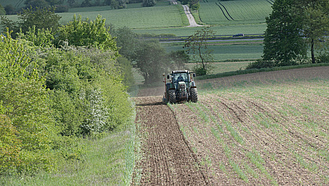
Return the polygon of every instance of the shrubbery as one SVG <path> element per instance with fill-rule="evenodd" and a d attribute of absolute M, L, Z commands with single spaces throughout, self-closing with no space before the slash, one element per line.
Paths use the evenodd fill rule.
<path fill-rule="evenodd" d="M 0 82 L 1 124 L 1 149 L 0 149 L 2 161 L 6 161 L 0 165 L 0 172 L 4 173 L 17 172 L 26 172 L 33 173 L 41 169 L 49 171 L 52 167 L 52 163 L 51 159 L 48 155 L 52 147 L 52 141 L 55 137 L 57 132 L 53 118 L 51 117 L 50 110 L 48 106 L 48 93 L 44 85 L 44 79 L 39 77 L 37 72 L 36 65 L 29 57 L 31 51 L 29 46 L 24 41 L 11 39 L 9 32 L 6 37 L 1 35 L 2 40 L 0 43 L 0 75 L 1 77 Z"/>
<path fill-rule="evenodd" d="M 118 54 L 115 42 L 107 31 L 103 29 L 104 21 L 99 18 L 94 22 L 75 22 L 85 28 L 93 28 L 98 23 L 98 28 L 93 31 L 103 33 L 102 37 L 95 38 L 91 37 L 79 38 L 75 41 L 79 44 L 79 39 L 83 40 L 85 46 L 77 46 L 73 41 L 68 46 L 69 40 L 63 39 L 58 49 L 52 44 L 56 39 L 48 30 L 31 28 L 25 34 L 21 33 L 17 40 L 11 38 L 9 33 L 5 36 L 1 35 L 0 50 L 0 153 L 0 174 L 14 174 L 18 173 L 33 174 L 41 170 L 49 171 L 56 169 L 57 162 L 72 159 L 79 160 L 83 150 L 74 147 L 74 139 L 81 136 L 88 136 L 112 130 L 125 123 L 132 115 L 132 106 L 128 99 L 127 88 L 123 83 L 127 85 L 133 80 L 128 75 L 132 65 L 124 58 L 117 59 Z M 62 32 L 68 33 L 77 31 L 68 26 L 61 29 Z"/>

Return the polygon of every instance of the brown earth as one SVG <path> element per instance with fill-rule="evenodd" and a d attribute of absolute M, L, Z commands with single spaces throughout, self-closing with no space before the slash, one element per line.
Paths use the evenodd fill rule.
<path fill-rule="evenodd" d="M 294 84 L 294 80 L 329 79 L 329 67 L 315 67 L 311 68 L 298 69 L 251 74 L 197 81 L 199 90 L 203 87 L 209 89 L 223 89 L 239 85 L 257 87 L 256 91 L 248 92 L 229 91 L 222 95 L 211 93 L 200 95 L 198 104 L 175 104 L 171 108 L 161 103 L 164 87 L 159 87 L 141 90 L 135 99 L 136 105 L 136 123 L 140 123 L 139 132 L 142 137 L 142 159 L 137 164 L 136 170 L 141 170 L 141 173 L 135 172 L 133 185 L 269 185 L 323 185 L 328 184 L 329 176 L 329 157 L 328 150 L 329 140 L 328 111 L 329 97 L 322 96 L 321 91 L 329 91 L 328 85 L 318 85 L 308 81 L 304 84 Z M 273 83 L 276 88 L 257 86 L 256 85 Z M 252 95 L 257 91 L 258 95 Z M 140 180 L 136 179 L 140 174 Z"/>
<path fill-rule="evenodd" d="M 138 164 L 139 169 L 142 169 L 140 182 L 133 184 L 150 185 L 207 185 L 208 181 L 203 172 L 202 167 L 199 163 L 189 144 L 185 139 L 180 130 L 179 126 L 173 113 L 168 106 L 161 103 L 161 97 L 141 97 L 135 99 L 137 112 L 136 123 L 140 123 L 142 131 L 141 132 L 145 137 L 142 143 L 142 151 L 143 155 L 142 160 Z"/>
<path fill-rule="evenodd" d="M 327 78 L 329 75 L 329 66 L 325 66 L 321 67 L 317 67 L 285 70 L 269 72 L 264 72 L 248 74 L 218 78 L 211 79 L 201 80 L 196 81 L 198 87 L 203 88 L 210 88 L 206 86 L 211 84 L 212 88 L 216 88 L 215 89 L 223 87 L 224 88 L 236 85 L 236 84 L 243 83 L 249 84 L 251 85 L 257 83 L 271 83 L 274 81 L 278 82 L 282 81 L 291 80 L 302 80 L 318 78 Z M 141 89 L 136 97 L 155 96 L 162 96 L 164 92 L 164 85 L 159 87 Z"/>

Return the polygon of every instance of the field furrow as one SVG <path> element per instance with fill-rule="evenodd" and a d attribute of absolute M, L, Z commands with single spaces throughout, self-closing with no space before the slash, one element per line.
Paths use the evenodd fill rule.
<path fill-rule="evenodd" d="M 141 134 L 146 136 L 145 140 L 142 145 L 143 157 L 137 168 L 142 169 L 140 179 L 140 183 L 135 183 L 133 184 L 152 185 L 179 185 L 183 183 L 194 185 L 206 185 L 207 181 L 203 174 L 202 169 L 199 165 L 194 154 L 185 140 L 183 135 L 171 110 L 165 105 L 159 104 L 160 97 L 145 97 L 136 99 L 137 105 L 137 113 L 136 122 L 140 122 L 143 130 Z M 136 174 L 135 177 L 139 177 Z"/>
<path fill-rule="evenodd" d="M 329 128 L 328 124 L 329 114 L 329 80 L 328 67 L 316 67 L 310 68 L 252 74 L 197 81 L 199 89 L 199 103 L 189 103 L 169 105 L 177 120 L 182 137 L 193 153 L 194 160 L 201 169 L 203 174 L 210 185 L 327 185 L 329 181 L 329 153 L 328 149 L 329 143 Z M 168 143 L 164 139 L 161 143 Z M 171 167 L 176 170 L 176 166 Z M 160 95 L 157 99 L 161 100 Z"/>

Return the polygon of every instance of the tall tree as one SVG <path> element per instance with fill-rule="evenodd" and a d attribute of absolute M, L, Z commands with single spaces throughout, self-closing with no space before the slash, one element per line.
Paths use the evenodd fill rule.
<path fill-rule="evenodd" d="M 25 9 L 20 13 L 18 13 L 18 17 L 19 21 L 13 22 L 15 21 L 10 20 L 6 17 L 2 16 L 1 19 L 1 25 L 8 28 L 13 31 L 12 36 L 16 37 L 17 35 L 20 31 L 25 34 L 25 33 L 29 31 L 29 28 L 35 27 L 36 30 L 42 29 L 46 29 L 51 30 L 52 33 L 56 32 L 59 26 L 59 21 L 62 17 L 56 14 L 55 13 L 55 9 L 54 7 L 51 7 L 47 8 L 37 8 L 35 9 L 31 8 Z"/>
<path fill-rule="evenodd" d="M 209 49 L 207 40 L 213 38 L 215 33 L 211 28 L 212 27 L 204 27 L 200 30 L 197 30 L 194 34 L 188 37 L 185 41 L 184 47 L 182 48 L 185 48 L 187 53 L 192 55 L 192 60 L 194 60 L 194 62 L 199 63 L 195 69 L 199 70 L 198 71 L 197 74 L 202 75 L 209 73 L 210 69 L 210 67 L 209 62 L 213 61 L 212 50 Z"/>
<path fill-rule="evenodd" d="M 328 10 L 329 6 L 329 0 L 302 0 L 299 5 L 300 10 L 301 14 L 303 17 L 303 33 L 306 38 L 307 43 L 310 45 L 312 63 L 316 63 L 315 54 L 315 48 L 318 43 L 323 40 L 324 40 L 325 35 L 328 33 L 329 29 L 329 14 Z"/>
<path fill-rule="evenodd" d="M 111 26 L 112 29 L 110 30 L 111 34 L 112 35 L 117 38 L 116 39 L 117 45 L 119 49 L 119 53 L 130 60 L 134 60 L 133 59 L 136 55 L 136 51 L 138 48 L 139 42 L 137 34 L 133 32 L 130 28 L 126 27 L 119 28 L 117 29 L 113 29 L 113 26 Z"/>
<path fill-rule="evenodd" d="M 162 74 L 166 72 L 166 71 L 169 66 L 169 62 L 164 48 L 162 48 L 159 42 L 160 41 L 146 41 L 141 44 L 138 51 L 136 53 L 135 61 L 137 62 L 137 66 L 140 70 L 141 73 L 145 80 L 144 84 L 148 84 L 153 82 L 157 82 L 161 80 L 161 78 Z"/>
<path fill-rule="evenodd" d="M 265 32 L 264 44 L 263 57 L 264 60 L 274 60 L 277 66 L 286 65 L 290 65 L 293 63 L 290 61 L 300 55 L 302 56 L 306 56 L 307 49 L 301 34 L 302 26 L 302 17 L 296 14 L 295 6 L 296 0 L 276 0 L 272 6 L 273 10 L 269 17 L 266 17 L 267 28 Z"/>
<path fill-rule="evenodd" d="M 82 21 L 80 15 L 77 19 L 75 14 L 73 20 L 66 25 L 59 28 L 58 35 L 58 41 L 67 41 L 69 45 L 78 46 L 83 46 L 94 47 L 107 50 L 108 48 L 114 52 L 118 51 L 115 40 L 108 31 L 110 30 L 105 27 L 105 21 L 99 14 L 94 21 L 87 19 L 86 21 Z"/>
<path fill-rule="evenodd" d="M 142 6 L 145 7 L 151 7 L 156 5 L 156 1 L 154 0 L 143 0 Z"/>
<path fill-rule="evenodd" d="M 5 9 L 0 3 L 0 15 L 5 15 L 6 13 Z"/>

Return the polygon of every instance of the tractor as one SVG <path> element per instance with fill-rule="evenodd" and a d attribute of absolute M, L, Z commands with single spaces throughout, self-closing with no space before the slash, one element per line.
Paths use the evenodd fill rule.
<path fill-rule="evenodd" d="M 195 77 L 195 73 L 190 72 L 187 70 L 175 70 L 177 71 L 173 71 L 165 77 L 163 82 L 165 83 L 165 90 L 163 98 L 163 102 L 166 103 L 170 102 L 171 103 L 176 103 L 186 101 L 198 102 L 198 97 L 197 88 L 195 83 L 193 79 Z M 165 76 L 165 74 L 162 75 Z"/>

